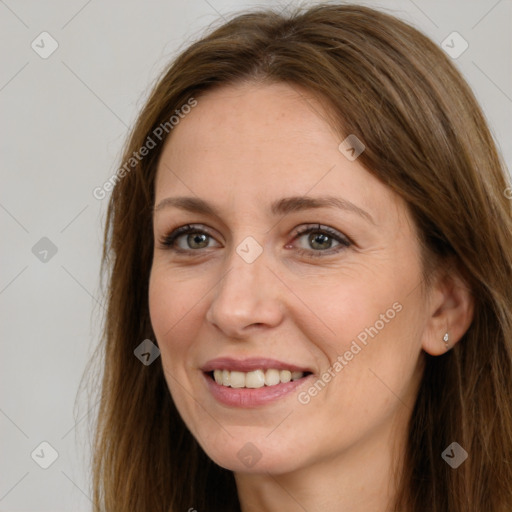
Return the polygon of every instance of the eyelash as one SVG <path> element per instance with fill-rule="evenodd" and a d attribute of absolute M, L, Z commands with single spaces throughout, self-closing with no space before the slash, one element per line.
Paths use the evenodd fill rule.
<path fill-rule="evenodd" d="M 320 250 L 310 250 L 299 248 L 297 250 L 299 254 L 311 257 L 324 257 L 338 253 L 351 246 L 352 246 L 352 241 L 331 228 L 318 224 L 314 226 L 310 226 L 296 232 L 294 236 L 293 241 L 300 237 L 313 232 L 317 233 L 321 233 L 328 236 L 341 244 L 334 249 Z M 183 235 L 193 233 L 203 234 L 213 238 L 211 234 L 207 231 L 196 227 L 192 225 L 186 225 L 178 228 L 169 234 L 162 237 L 159 241 L 163 248 L 182 254 L 187 254 L 200 252 L 200 249 L 184 249 L 176 248 L 175 243 L 178 238 Z"/>

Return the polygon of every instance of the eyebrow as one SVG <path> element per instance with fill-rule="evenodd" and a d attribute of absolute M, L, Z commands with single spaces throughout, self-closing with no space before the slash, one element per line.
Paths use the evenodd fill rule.
<path fill-rule="evenodd" d="M 311 196 L 293 196 L 279 199 L 275 201 L 271 204 L 270 211 L 274 216 L 283 215 L 298 211 L 328 207 L 340 209 L 344 211 L 356 214 L 372 224 L 376 225 L 371 215 L 367 212 L 348 200 L 331 196 L 309 197 Z M 196 197 L 183 196 L 181 197 L 169 197 L 162 200 L 152 211 L 155 212 L 168 207 L 174 207 L 191 212 L 214 216 L 220 218 L 221 216 L 217 208 L 205 201 Z"/>

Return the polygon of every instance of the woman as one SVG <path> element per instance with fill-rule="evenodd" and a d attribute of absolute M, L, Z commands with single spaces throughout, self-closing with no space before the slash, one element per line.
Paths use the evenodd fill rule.
<path fill-rule="evenodd" d="M 399 20 L 366 7 L 323 5 L 286 17 L 269 11 L 240 15 L 186 49 L 162 76 L 134 126 L 109 204 L 103 261 L 109 276 L 108 313 L 105 326 L 104 377 L 94 456 L 94 500 L 97 511 L 361 511 L 502 512 L 512 510 L 512 387 L 511 374 L 512 312 L 512 223 L 505 171 L 480 109 L 463 78 L 439 48 L 419 32 Z"/>

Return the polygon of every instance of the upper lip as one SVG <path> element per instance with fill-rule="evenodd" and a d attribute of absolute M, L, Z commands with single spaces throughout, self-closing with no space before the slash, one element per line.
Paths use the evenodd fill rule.
<path fill-rule="evenodd" d="M 200 369 L 204 372 L 210 372 L 216 370 L 222 370 L 248 372 L 259 369 L 265 370 L 267 369 L 288 370 L 293 371 L 308 372 L 312 373 L 310 369 L 286 362 L 268 358 L 255 358 L 237 359 L 229 357 L 221 357 L 209 361 Z"/>

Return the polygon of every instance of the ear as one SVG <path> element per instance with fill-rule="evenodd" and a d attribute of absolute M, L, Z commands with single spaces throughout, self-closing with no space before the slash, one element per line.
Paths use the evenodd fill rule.
<path fill-rule="evenodd" d="M 423 350 L 433 356 L 441 355 L 454 346 L 463 336 L 469 328 L 473 319 L 474 307 L 474 297 L 467 284 L 458 273 L 454 272 L 455 267 L 451 266 L 452 272 L 443 272 L 438 275 L 431 287 L 428 303 L 428 317 L 423 336 L 422 345 Z M 448 345 L 443 341 L 443 337 L 447 332 L 449 337 Z"/>

